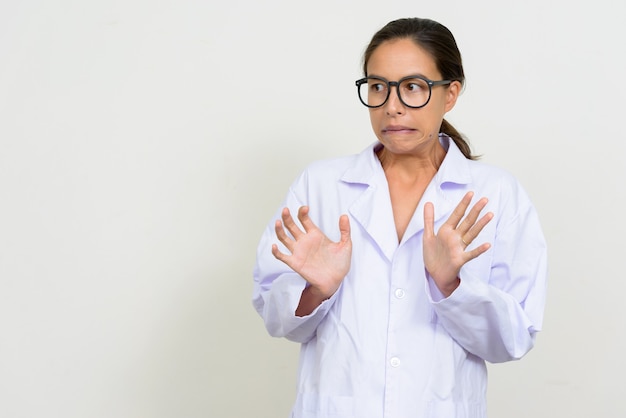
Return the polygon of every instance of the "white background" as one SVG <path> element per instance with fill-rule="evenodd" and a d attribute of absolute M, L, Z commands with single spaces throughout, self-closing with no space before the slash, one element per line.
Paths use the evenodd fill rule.
<path fill-rule="evenodd" d="M 611 0 L 578 1 L 347 1 L 321 0 L 304 4 L 292 1 L 132 0 L 0 0 L 0 417 L 158 417 L 287 417 L 294 395 L 298 345 L 268 337 L 250 302 L 255 248 L 261 233 L 297 173 L 315 159 L 359 152 L 373 140 L 366 109 L 358 102 L 353 81 L 360 77 L 361 55 L 372 34 L 391 19 L 409 16 L 429 17 L 444 23 L 455 35 L 464 58 L 468 84 L 449 120 L 465 133 L 483 160 L 510 170 L 520 179 L 538 208 L 549 246 L 550 282 L 544 329 L 534 350 L 521 362 L 490 366 L 489 417 L 626 417 L 624 268 L 626 181 L 624 120 L 625 74 L 623 7 Z"/>

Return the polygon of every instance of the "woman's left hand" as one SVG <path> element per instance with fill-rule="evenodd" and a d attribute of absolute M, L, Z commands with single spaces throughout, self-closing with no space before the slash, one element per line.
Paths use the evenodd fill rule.
<path fill-rule="evenodd" d="M 493 218 L 493 213 L 489 212 L 479 219 L 479 215 L 488 202 L 488 198 L 482 198 L 474 205 L 466 216 L 465 215 L 473 196 L 473 192 L 468 192 L 454 210 L 435 235 L 434 228 L 434 205 L 430 202 L 426 203 L 424 209 L 424 222 L 423 255 L 426 269 L 443 295 L 447 297 L 457 288 L 460 282 L 459 275 L 460 269 L 464 264 L 486 252 L 490 247 L 490 243 L 484 243 L 467 252 L 466 249 L 482 230 Z"/>

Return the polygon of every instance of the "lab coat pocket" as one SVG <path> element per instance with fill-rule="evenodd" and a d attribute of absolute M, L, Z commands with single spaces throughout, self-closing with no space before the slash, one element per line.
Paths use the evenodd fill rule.
<path fill-rule="evenodd" d="M 454 341 L 440 324 L 435 324 L 434 346 L 432 363 L 432 368 L 430 374 L 429 388 L 436 399 L 444 400 L 452 398 L 458 383 L 457 379 L 459 371 L 467 355 L 464 349 Z"/>
<path fill-rule="evenodd" d="M 434 346 L 429 384 L 430 396 L 426 418 L 484 418 L 486 414 L 485 400 L 486 392 L 486 372 L 484 361 L 466 351 L 453 339 L 441 325 L 435 325 Z"/>

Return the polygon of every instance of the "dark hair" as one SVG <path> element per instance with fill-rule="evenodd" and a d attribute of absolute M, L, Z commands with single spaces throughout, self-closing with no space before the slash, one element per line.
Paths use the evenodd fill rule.
<path fill-rule="evenodd" d="M 465 81 L 461 55 L 453 35 L 445 26 L 433 20 L 420 18 L 404 18 L 389 22 L 374 35 L 365 51 L 363 59 L 363 67 L 364 75 L 367 76 L 367 64 L 373 52 L 384 42 L 397 39 L 411 39 L 419 46 L 428 52 L 432 57 L 443 79 L 459 81 L 463 86 Z M 448 122 L 444 118 L 439 131 L 451 137 L 467 159 L 476 159 L 477 157 L 472 155 L 470 147 L 466 139 Z"/>

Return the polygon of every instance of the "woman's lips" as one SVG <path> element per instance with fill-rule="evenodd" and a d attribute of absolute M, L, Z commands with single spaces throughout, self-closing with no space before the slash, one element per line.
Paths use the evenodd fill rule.
<path fill-rule="evenodd" d="M 384 127 L 382 132 L 385 133 L 394 133 L 411 132 L 416 130 L 405 126 L 397 125 L 391 125 L 391 126 Z"/>

